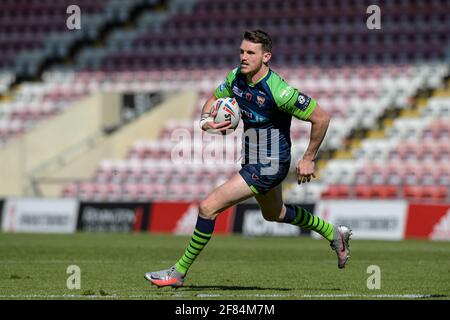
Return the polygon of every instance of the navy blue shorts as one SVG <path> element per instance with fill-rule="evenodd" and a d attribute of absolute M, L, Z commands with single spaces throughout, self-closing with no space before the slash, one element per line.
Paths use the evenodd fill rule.
<path fill-rule="evenodd" d="M 242 167 L 239 173 L 243 178 L 255 194 L 265 194 L 272 189 L 280 184 L 286 177 L 289 171 L 290 165 L 290 161 L 288 162 L 280 162 L 276 168 L 273 164 L 264 165 L 259 163 L 257 164 L 242 164 Z"/>

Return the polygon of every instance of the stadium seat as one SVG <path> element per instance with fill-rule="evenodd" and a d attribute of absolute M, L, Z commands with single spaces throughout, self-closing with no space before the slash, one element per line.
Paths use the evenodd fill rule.
<path fill-rule="evenodd" d="M 358 198 L 371 198 L 373 195 L 373 190 L 371 185 L 356 185 L 355 188 L 355 196 Z"/>
<path fill-rule="evenodd" d="M 76 182 L 72 182 L 72 183 L 67 184 L 63 187 L 62 192 L 62 197 L 72 198 L 76 198 L 77 197 L 78 189 L 78 185 Z"/>
<path fill-rule="evenodd" d="M 350 187 L 347 185 L 330 185 L 322 192 L 321 196 L 324 198 L 348 198 L 350 195 Z"/>
<path fill-rule="evenodd" d="M 442 186 L 422 186 L 422 197 L 428 199 L 435 201 L 441 201 L 446 199 L 448 194 L 448 187 Z"/>

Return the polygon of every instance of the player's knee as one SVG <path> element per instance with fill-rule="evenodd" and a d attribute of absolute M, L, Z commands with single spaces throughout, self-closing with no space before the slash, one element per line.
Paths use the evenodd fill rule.
<path fill-rule="evenodd" d="M 204 200 L 200 202 L 199 209 L 199 215 L 204 218 L 207 219 L 215 219 L 215 218 L 218 214 L 217 210 L 214 210 L 214 208 L 210 202 L 211 201 L 205 200 Z"/>

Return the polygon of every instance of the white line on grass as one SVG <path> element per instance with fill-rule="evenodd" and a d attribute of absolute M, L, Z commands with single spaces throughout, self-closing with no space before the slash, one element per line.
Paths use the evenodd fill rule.
<path fill-rule="evenodd" d="M 1 264 L 26 264 L 24 263 L 31 264 L 64 264 L 77 263 L 82 264 L 80 263 L 97 264 L 109 264 L 118 263 L 118 261 L 109 261 L 97 259 L 93 260 L 78 260 L 74 259 L 72 260 L 32 260 L 28 261 L 22 260 L 0 260 Z"/>
<path fill-rule="evenodd" d="M 408 299 L 429 298 L 433 296 L 434 295 L 428 294 L 374 294 L 370 295 L 364 294 L 318 294 L 314 295 L 303 295 L 303 297 L 308 298 L 344 298 L 348 297 L 355 298 L 401 298 Z"/>
<path fill-rule="evenodd" d="M 434 296 L 430 294 L 348 294 L 305 294 L 301 295 L 283 294 L 195 294 L 194 296 L 198 298 L 225 298 L 229 297 L 246 298 L 280 298 L 285 297 L 308 298 L 381 298 L 404 299 L 413 299 L 430 298 Z M 137 299 L 160 298 L 164 296 L 170 296 L 174 298 L 181 297 L 190 297 L 184 293 L 176 294 L 171 294 L 167 292 L 169 294 L 162 294 L 154 295 L 156 294 L 142 295 L 108 295 L 104 296 L 100 295 L 81 295 L 71 294 L 53 295 L 37 294 L 19 295 L 21 294 L 13 295 L 0 295 L 0 298 L 35 299 L 69 299 L 71 298 L 78 299 Z"/>
<path fill-rule="evenodd" d="M 63 264 L 68 263 L 77 263 L 82 264 L 80 263 L 93 264 L 116 264 L 120 262 L 119 260 L 109 260 L 93 259 L 89 260 L 83 259 L 74 259 L 60 260 L 60 259 L 32 260 L 28 261 L 24 260 L 0 260 L 0 264 L 23 264 L 27 263 L 36 264 L 44 264 L 59 263 Z M 150 261 L 145 261 L 133 260 L 133 263 L 140 264 L 148 264 Z M 165 264 L 173 261 L 168 260 L 160 262 Z"/>
<path fill-rule="evenodd" d="M 257 298 L 262 297 L 262 298 L 281 297 L 288 297 L 311 298 L 395 298 L 410 299 L 429 298 L 433 296 L 429 294 L 374 294 L 370 295 L 366 294 L 305 294 L 301 295 L 289 294 L 230 294 L 226 295 L 216 294 L 198 294 L 195 296 L 200 298 L 219 297 L 253 297 Z"/>
<path fill-rule="evenodd" d="M 0 295 L 0 298 L 8 298 L 29 299 L 59 299 L 74 298 L 78 299 L 82 298 L 87 299 L 116 299 L 120 297 L 116 295 L 104 295 L 106 296 L 98 295 L 77 295 L 73 294 L 53 295 L 37 294 L 23 295 L 17 294 L 19 295 Z"/>

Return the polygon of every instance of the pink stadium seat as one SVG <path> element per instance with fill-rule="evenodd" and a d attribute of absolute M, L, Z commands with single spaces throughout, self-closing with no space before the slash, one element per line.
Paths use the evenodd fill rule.
<path fill-rule="evenodd" d="M 443 163 L 439 166 L 437 175 L 438 179 L 438 184 L 442 186 L 446 186 L 449 187 L 450 185 L 450 169 L 447 163 Z"/>
<path fill-rule="evenodd" d="M 121 199 L 122 197 L 122 185 L 109 183 L 109 184 L 106 185 L 105 191 L 107 192 L 104 198 L 110 201 L 116 201 Z"/>
<path fill-rule="evenodd" d="M 355 172 L 354 180 L 356 184 L 366 184 L 370 183 L 373 169 L 372 170 L 372 166 L 366 165 L 365 167 Z"/>
<path fill-rule="evenodd" d="M 177 200 L 181 200 L 185 198 L 185 196 L 186 188 L 184 184 L 171 184 L 167 186 L 167 195 L 169 199 Z"/>
<path fill-rule="evenodd" d="M 129 182 L 122 185 L 121 186 L 121 196 L 120 198 L 123 202 L 123 200 L 128 201 L 138 201 L 140 198 L 143 192 L 141 188 L 141 185 L 137 183 L 133 183 Z"/>
<path fill-rule="evenodd" d="M 96 184 L 87 182 L 82 182 L 81 184 L 80 182 L 78 196 L 81 198 L 79 199 L 86 200 L 93 199 L 95 194 L 96 194 Z"/>
<path fill-rule="evenodd" d="M 100 165 L 96 170 L 94 174 L 93 180 L 100 183 L 106 183 L 111 181 L 113 176 L 113 169 L 105 166 Z"/>
<path fill-rule="evenodd" d="M 109 194 L 109 189 L 107 184 L 99 183 L 98 184 L 94 184 L 93 192 L 92 196 L 88 197 L 96 201 L 105 201 L 107 198 Z"/>
<path fill-rule="evenodd" d="M 439 180 L 437 168 L 429 167 L 424 167 L 419 176 L 419 183 L 422 185 L 435 185 L 437 184 Z"/>
<path fill-rule="evenodd" d="M 398 185 L 402 183 L 403 182 L 404 174 L 404 166 L 402 162 L 398 162 L 392 161 L 394 162 L 389 162 L 386 166 L 386 183 L 392 185 Z"/>
<path fill-rule="evenodd" d="M 211 185 L 205 184 L 199 184 L 201 185 L 197 185 L 196 191 L 197 199 L 202 199 L 206 197 L 212 190 L 212 189 Z"/>
<path fill-rule="evenodd" d="M 450 124 L 446 123 L 449 121 L 441 120 L 437 120 L 433 122 L 427 127 L 422 131 L 422 138 L 426 138 L 433 139 L 434 141 L 442 139 L 446 139 L 446 140 L 450 139 Z"/>
<path fill-rule="evenodd" d="M 415 185 L 419 184 L 424 168 L 422 164 L 418 162 L 414 161 L 412 162 L 408 162 L 404 163 L 403 167 L 402 178 L 403 184 L 408 185 Z"/>
<path fill-rule="evenodd" d="M 151 182 L 155 177 L 156 175 L 156 168 L 152 165 L 150 163 L 146 163 L 144 162 L 141 168 L 141 170 L 139 174 L 138 180 L 145 183 Z"/>
<path fill-rule="evenodd" d="M 166 199 L 167 192 L 166 191 L 167 186 L 162 184 L 152 184 L 152 192 L 150 196 L 151 199 Z"/>
<path fill-rule="evenodd" d="M 447 164 L 450 160 L 450 141 L 443 140 L 445 141 L 445 144 L 438 145 L 440 146 L 434 150 L 434 159 L 438 161 L 447 162 Z"/>
<path fill-rule="evenodd" d="M 381 185 L 385 183 L 387 179 L 387 174 L 385 170 L 377 167 L 375 167 L 371 174 L 370 181 L 371 184 L 376 185 Z"/>
<path fill-rule="evenodd" d="M 197 193 L 196 195 L 197 189 L 197 188 L 195 184 L 186 184 L 185 183 L 184 188 L 183 200 L 192 200 L 197 199 Z"/>
<path fill-rule="evenodd" d="M 124 184 L 123 187 L 123 199 L 128 200 L 136 200 L 139 198 L 140 192 L 139 185 L 129 183 L 131 184 Z"/>
<path fill-rule="evenodd" d="M 63 187 L 62 194 L 63 197 L 77 197 L 78 185 L 76 182 L 72 182 L 72 183 L 67 184 Z"/>
<path fill-rule="evenodd" d="M 126 169 L 123 164 L 124 163 L 118 163 L 120 164 L 115 164 L 111 172 L 111 178 L 109 181 L 116 183 L 121 183 L 126 181 L 128 176 L 128 173 Z"/>

